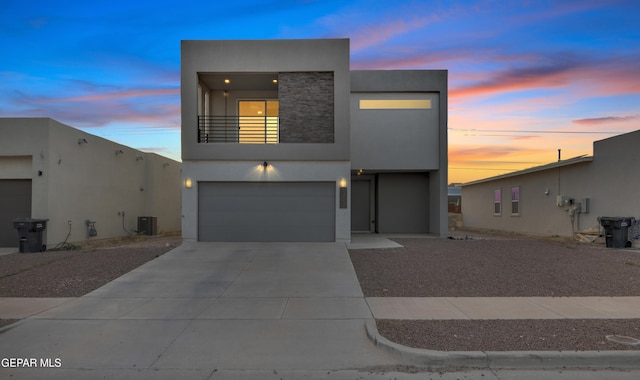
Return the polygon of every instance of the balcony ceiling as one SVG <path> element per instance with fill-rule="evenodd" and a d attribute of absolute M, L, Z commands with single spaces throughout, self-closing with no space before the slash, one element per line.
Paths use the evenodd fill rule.
<path fill-rule="evenodd" d="M 278 73 L 199 73 L 199 79 L 211 90 L 227 90 L 231 91 L 238 90 L 263 90 L 272 91 L 278 89 L 277 83 L 273 83 L 273 80 L 278 78 Z M 223 80 L 229 79 L 231 83 L 227 84 Z"/>

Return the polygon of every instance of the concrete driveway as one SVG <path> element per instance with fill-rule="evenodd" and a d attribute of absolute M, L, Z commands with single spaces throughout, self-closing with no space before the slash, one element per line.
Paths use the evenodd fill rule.
<path fill-rule="evenodd" d="M 81 298 L 74 299 L 24 320 L 0 334 L 0 355 L 4 358 L 32 358 L 38 361 L 36 368 L 0 368 L 2 372 L 21 378 L 84 378 L 99 374 L 110 377 L 125 378 L 139 376 L 206 379 L 219 371 L 246 370 L 277 372 L 305 370 L 324 371 L 361 368 L 398 364 L 397 360 L 378 349 L 365 337 L 364 323 L 372 318 L 344 244 L 322 243 L 187 243 Z M 50 359 L 53 368 L 42 368 L 42 359 Z"/>

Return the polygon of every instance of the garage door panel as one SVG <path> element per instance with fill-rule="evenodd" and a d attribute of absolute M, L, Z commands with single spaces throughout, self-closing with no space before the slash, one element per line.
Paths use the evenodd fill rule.
<path fill-rule="evenodd" d="M 201 182 L 199 186 L 199 240 L 204 241 L 335 241 L 335 184 L 331 182 L 297 183 L 293 182 L 245 183 L 236 182 Z"/>

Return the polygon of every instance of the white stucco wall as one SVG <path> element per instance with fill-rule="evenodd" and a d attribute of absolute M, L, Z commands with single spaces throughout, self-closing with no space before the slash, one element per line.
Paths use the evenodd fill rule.
<path fill-rule="evenodd" d="M 553 167 L 538 171 L 520 173 L 492 178 L 463 185 L 462 194 L 463 225 L 467 227 L 502 230 L 541 235 L 571 236 L 573 230 L 598 230 L 599 224 L 598 217 L 606 216 L 613 217 L 619 216 L 640 218 L 640 177 L 636 174 L 640 163 L 640 131 L 634 132 L 594 142 L 594 154 L 592 158 L 579 159 L 567 165 L 559 164 Z M 572 205 L 566 204 L 561 207 L 556 206 L 557 195 L 581 204 L 583 212 L 577 214 L 572 225 L 569 211 Z M 520 188 L 520 215 L 510 215 L 510 189 L 516 186 Z M 502 216 L 493 216 L 493 191 L 498 188 L 502 189 Z M 584 207 L 588 197 L 590 208 L 587 213 Z"/>
<path fill-rule="evenodd" d="M 179 231 L 181 226 L 180 215 L 180 163 L 154 154 L 142 152 L 90 134 L 46 118 L 12 118 L 0 120 L 0 162 L 9 163 L 10 169 L 0 165 L 0 178 L 32 178 L 32 215 L 26 217 L 50 219 L 45 233 L 46 243 L 50 247 L 64 241 L 69 233 L 68 242 L 78 242 L 89 239 L 86 220 L 96 221 L 97 238 L 107 238 L 127 235 L 127 230 L 137 229 L 137 216 L 158 216 L 158 232 Z M 32 164 L 25 177 L 25 156 Z M 78 139 L 85 139 L 87 143 L 79 144 Z M 124 152 L 116 155 L 116 150 Z"/>
<path fill-rule="evenodd" d="M 350 209 L 339 209 L 339 179 L 346 179 L 348 191 L 350 193 L 350 165 L 348 161 L 307 161 L 303 162 L 285 161 L 269 161 L 270 167 L 265 170 L 261 162 L 257 161 L 187 161 L 183 163 L 183 183 L 188 177 L 192 182 L 192 188 L 182 190 L 182 233 L 184 239 L 196 241 L 198 237 L 198 191 L 197 182 L 202 181 L 260 182 L 265 181 L 281 182 L 332 181 L 336 183 L 336 242 L 350 242 Z"/>

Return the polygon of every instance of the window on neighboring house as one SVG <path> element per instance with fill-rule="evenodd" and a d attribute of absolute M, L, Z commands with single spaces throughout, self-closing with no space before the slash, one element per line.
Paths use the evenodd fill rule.
<path fill-rule="evenodd" d="M 497 189 L 495 190 L 494 191 L 494 215 L 501 215 L 501 189 Z"/>
<path fill-rule="evenodd" d="M 513 187 L 511 190 L 511 214 L 514 215 L 519 215 L 519 204 L 520 198 L 519 193 L 519 187 Z"/>

